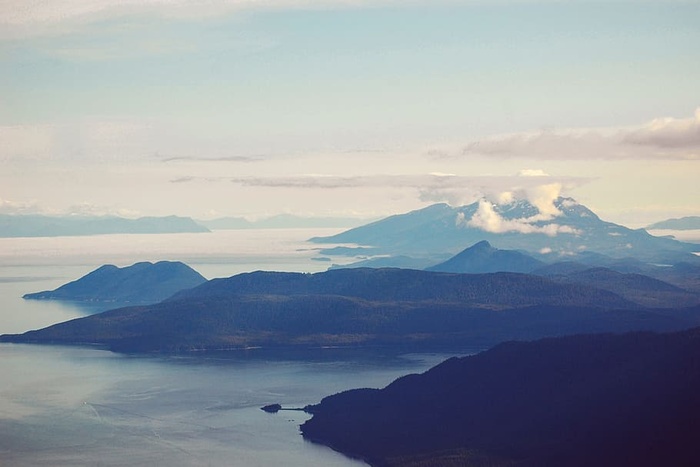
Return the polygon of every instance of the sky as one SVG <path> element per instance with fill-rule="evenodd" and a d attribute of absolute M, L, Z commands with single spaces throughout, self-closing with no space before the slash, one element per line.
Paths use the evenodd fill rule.
<path fill-rule="evenodd" d="M 700 214 L 700 1 L 394 0 L 0 0 L 0 213 L 113 214 L 131 217 L 172 214 L 204 219 L 228 216 L 264 217 L 282 213 L 310 216 L 378 217 L 418 209 L 440 201 L 459 206 L 479 200 L 571 196 L 606 219 L 636 228 L 671 217 Z"/>

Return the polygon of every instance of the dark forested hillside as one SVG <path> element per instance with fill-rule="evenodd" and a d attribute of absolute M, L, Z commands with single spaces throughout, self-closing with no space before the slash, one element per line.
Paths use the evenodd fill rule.
<path fill-rule="evenodd" d="M 700 330 L 696 329 L 670 334 L 639 333 L 619 335 L 583 335 L 529 342 L 509 342 L 472 357 L 450 359 L 423 374 L 403 377 L 381 390 L 363 389 L 350 391 L 325 398 L 320 404 L 306 408 L 314 417 L 302 426 L 303 437 L 328 445 L 341 452 L 362 458 L 377 466 L 619 466 L 700 465 L 700 452 L 697 448 L 700 425 Z"/>
<path fill-rule="evenodd" d="M 114 302 L 124 304 L 149 304 L 161 301 L 179 291 L 191 288 L 206 282 L 205 278 L 184 263 L 167 261 L 161 261 L 156 263 L 142 262 L 121 268 L 113 265 L 105 265 L 76 280 L 66 284 L 52 291 L 37 292 L 24 295 L 24 299 L 85 301 L 90 302 Z"/>
<path fill-rule="evenodd" d="M 464 274 L 442 273 L 405 269 L 388 268 L 384 269 L 359 268 L 333 270 L 317 274 L 262 272 L 246 273 L 223 279 L 214 279 L 195 288 L 179 292 L 170 300 L 223 297 L 239 295 L 335 295 L 353 297 L 375 301 L 424 301 L 455 302 L 467 306 L 471 305 L 506 308 L 547 304 L 556 305 L 591 306 L 607 308 L 624 308 L 636 306 L 613 293 L 578 284 L 560 284 L 544 277 L 513 273 L 477 274 Z"/>
<path fill-rule="evenodd" d="M 492 247 L 488 241 L 481 241 L 464 250 L 458 254 L 446 261 L 430 267 L 426 270 L 433 271 L 476 274 L 474 273 L 511 272 L 528 273 L 544 265 L 544 263 L 521 252 L 510 250 L 503 250 Z"/>
<path fill-rule="evenodd" d="M 642 330 L 678 330 L 700 324 L 700 309 L 644 309 L 614 293 L 585 285 L 558 283 L 543 277 L 511 273 L 471 275 L 395 269 L 347 269 L 313 274 L 256 272 L 210 281 L 155 305 L 117 309 L 19 335 L 0 336 L 0 340 L 14 342 L 103 344 L 115 350 L 130 351 L 182 351 L 198 349 L 221 349 L 267 346 L 383 345 L 412 347 L 416 349 L 489 345 L 511 339 L 526 339 L 583 332 Z"/>

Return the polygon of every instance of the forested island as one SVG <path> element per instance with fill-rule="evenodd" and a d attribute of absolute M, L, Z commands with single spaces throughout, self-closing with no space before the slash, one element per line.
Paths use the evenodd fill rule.
<path fill-rule="evenodd" d="M 636 291 L 629 287 L 623 288 L 626 296 L 587 284 L 530 274 L 504 272 L 484 274 L 463 274 L 388 268 L 384 269 L 359 268 L 333 270 L 316 274 L 268 272 L 245 273 L 223 279 L 214 279 L 180 292 L 157 304 L 116 309 L 16 335 L 0 335 L 0 341 L 14 342 L 73 344 L 101 344 L 113 350 L 128 352 L 171 352 L 236 349 L 255 347 L 390 346 L 425 350 L 436 348 L 458 348 L 471 345 L 488 346 L 510 339 L 526 339 L 586 332 L 645 330 L 680 330 L 700 324 L 700 302 L 698 295 L 666 285 L 655 296 L 653 290 Z M 650 307 L 643 305 L 650 297 L 665 298 L 664 307 Z M 608 288 L 614 288 L 615 281 L 608 280 Z"/>
<path fill-rule="evenodd" d="M 357 389 L 324 398 L 320 403 L 306 408 L 314 416 L 300 427 L 306 439 L 327 445 L 347 455 L 360 458 L 377 467 L 420 466 L 538 466 L 694 466 L 700 464 L 700 452 L 697 448 L 700 424 L 700 327 L 685 331 L 668 334 L 645 333 L 584 335 L 545 339 L 533 342 L 507 342 L 474 356 L 450 359 L 422 374 L 404 376 L 383 389 Z"/>

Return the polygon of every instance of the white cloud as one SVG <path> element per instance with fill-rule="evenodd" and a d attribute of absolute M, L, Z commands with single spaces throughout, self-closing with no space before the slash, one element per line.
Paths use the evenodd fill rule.
<path fill-rule="evenodd" d="M 561 225 L 554 223 L 541 225 L 533 223 L 541 219 L 537 216 L 528 218 L 508 219 L 503 218 L 494 208 L 494 205 L 488 200 L 483 199 L 479 201 L 478 209 L 471 219 L 466 220 L 461 212 L 456 223 L 463 226 L 477 228 L 492 233 L 497 233 L 516 232 L 526 234 L 538 233 L 553 237 L 561 233 L 576 234 L 579 232 L 569 226 Z"/>
<path fill-rule="evenodd" d="M 497 199 L 499 204 L 508 204 L 512 203 L 515 199 L 515 194 L 511 191 L 505 191 L 499 194 L 498 193 Z"/>
<path fill-rule="evenodd" d="M 550 236 L 555 236 L 561 233 L 578 234 L 577 230 L 572 227 L 551 222 L 547 222 L 562 214 L 554 203 L 560 196 L 562 189 L 562 184 L 558 182 L 548 183 L 543 183 L 540 175 L 534 179 L 541 184 L 530 185 L 515 192 L 510 191 L 502 193 L 497 197 L 499 204 L 503 206 L 514 205 L 518 199 L 525 199 L 537 209 L 537 213 L 528 217 L 512 218 L 504 218 L 495 208 L 494 203 L 485 198 L 479 200 L 478 209 L 470 219 L 465 219 L 463 213 L 457 220 L 458 225 L 476 228 L 493 233 L 517 232 L 527 234 L 538 233 Z"/>
<path fill-rule="evenodd" d="M 568 199 L 564 199 L 561 203 L 562 206 L 566 208 L 570 208 L 576 205 L 577 204 L 574 200 Z M 585 217 L 584 213 L 580 214 Z"/>
<path fill-rule="evenodd" d="M 515 219 L 506 219 L 496 212 L 493 204 L 489 201 L 483 199 L 479 201 L 479 207 L 470 220 L 466 220 L 460 212 L 461 217 L 457 220 L 456 224 L 480 229 L 486 232 L 496 233 L 517 232 L 527 234 L 539 233 L 553 237 L 561 233 L 578 234 L 579 232 L 575 229 L 566 225 L 552 224 L 537 225 L 532 222 L 536 222 L 535 217 Z"/>
<path fill-rule="evenodd" d="M 537 208 L 540 214 L 537 220 L 548 220 L 561 214 L 561 213 L 554 203 L 561 193 L 562 187 L 561 183 L 548 183 L 550 184 L 539 185 L 527 190 L 527 197 L 531 204 Z"/>
<path fill-rule="evenodd" d="M 34 214 L 40 211 L 36 203 L 37 202 L 19 202 L 11 200 L 0 198 L 0 214 Z"/>
<path fill-rule="evenodd" d="M 656 119 L 639 129 L 628 132 L 624 138 L 624 142 L 642 146 L 649 146 L 667 149 L 686 149 L 691 148 L 700 149 L 700 107 L 695 112 L 694 117 L 685 119 L 665 118 Z"/>
<path fill-rule="evenodd" d="M 544 170 L 540 169 L 523 169 L 518 172 L 519 177 L 520 176 L 539 177 L 550 176 Z"/>
<path fill-rule="evenodd" d="M 514 158 L 525 158 L 545 160 L 572 159 L 592 159 L 609 157 L 614 145 L 609 136 L 594 130 L 569 129 L 565 130 L 546 130 L 503 135 L 499 135 L 472 142 L 463 148 L 460 153 L 463 156 L 471 156 L 478 155 L 491 157 Z M 625 155 L 618 151 L 614 155 L 619 158 Z"/>
<path fill-rule="evenodd" d="M 636 160 L 649 159 L 672 160 L 700 160 L 700 107 L 691 118 L 660 118 L 639 126 L 624 128 L 590 128 L 547 130 L 493 136 L 469 143 L 451 157 L 478 156 L 509 158 L 525 158 L 539 160 Z M 520 172 L 525 176 L 546 175 L 537 169 L 527 169 Z"/>
<path fill-rule="evenodd" d="M 306 189 L 348 189 L 365 188 L 414 189 L 418 191 L 419 199 L 425 202 L 446 202 L 451 205 L 458 206 L 472 203 L 482 198 L 492 199 L 500 204 L 507 204 L 517 198 L 527 199 L 540 210 L 540 215 L 531 221 L 546 220 L 560 214 L 553 204 L 564 188 L 569 189 L 586 184 L 590 179 L 572 177 L 468 176 L 424 174 L 420 175 L 395 174 L 342 176 L 331 175 L 307 174 L 272 177 L 263 176 L 207 178 L 211 181 L 227 180 L 239 185 L 254 187 Z M 174 182 L 193 181 L 197 180 L 189 176 L 182 176 L 172 180 Z"/>
<path fill-rule="evenodd" d="M 330 174 L 301 174 L 296 175 L 269 177 L 262 176 L 256 177 L 231 177 L 226 179 L 234 183 L 249 186 L 310 188 L 356 188 L 377 186 L 396 187 L 411 187 L 440 190 L 461 189 L 479 196 L 487 195 L 495 195 L 507 197 L 513 196 L 505 191 L 510 189 L 529 190 L 533 193 L 533 197 L 537 195 L 541 196 L 558 194 L 564 186 L 569 188 L 586 183 L 590 179 L 579 177 L 549 177 L 545 180 L 541 179 L 530 179 L 517 176 L 471 176 L 420 174 L 394 174 L 341 176 Z"/>

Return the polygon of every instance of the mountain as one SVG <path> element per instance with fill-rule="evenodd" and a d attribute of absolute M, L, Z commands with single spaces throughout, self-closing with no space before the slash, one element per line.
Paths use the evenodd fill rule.
<path fill-rule="evenodd" d="M 329 269 L 365 268 L 391 268 L 414 269 L 424 269 L 435 263 L 433 262 L 435 261 L 427 258 L 414 258 L 401 255 L 396 256 L 382 256 L 372 257 L 351 263 L 339 265 L 335 264 Z"/>
<path fill-rule="evenodd" d="M 687 217 L 670 219 L 651 224 L 645 228 L 649 230 L 700 230 L 700 216 L 689 216 Z"/>
<path fill-rule="evenodd" d="M 647 276 L 667 283 L 694 294 L 700 294 L 700 261 L 693 257 L 690 262 L 680 262 L 673 265 L 662 265 L 643 262 L 635 258 L 612 258 L 597 254 L 589 253 L 578 255 L 575 261 L 565 261 L 548 264 L 536 269 L 531 273 L 552 278 L 559 276 L 569 276 L 573 273 L 602 268 L 628 275 L 638 275 Z M 618 289 L 617 293 L 622 292 Z"/>
<path fill-rule="evenodd" d="M 95 302 L 113 302 L 121 304 L 150 304 L 159 302 L 181 290 L 194 287 L 206 282 L 205 278 L 188 266 L 180 262 L 161 261 L 156 263 L 142 262 L 122 268 L 112 265 L 104 265 L 75 281 L 66 284 L 52 291 L 48 291 L 26 294 L 23 299 L 84 301 Z"/>
<path fill-rule="evenodd" d="M 36 215 L 6 215 L 0 214 L 0 237 L 45 237 L 68 236 L 82 236 L 106 234 L 148 234 L 171 233 L 189 233 L 208 232 L 208 229 L 198 224 L 189 218 L 176 216 L 158 217 L 144 217 L 136 219 L 130 219 L 108 216 L 81 216 L 59 217 Z"/>
<path fill-rule="evenodd" d="M 684 309 L 644 309 L 614 293 L 584 285 L 559 283 L 543 277 L 513 273 L 477 274 L 457 274 L 395 269 L 341 269 L 314 274 L 259 272 L 212 280 L 192 289 L 184 290 L 158 304 L 117 309 L 17 335 L 0 336 L 2 342 L 101 344 L 115 351 L 135 352 L 162 351 L 168 352 L 259 347 L 389 346 L 419 350 L 492 345 L 509 339 L 528 339 L 585 332 L 644 330 L 676 330 L 700 325 L 700 306 Z"/>
<path fill-rule="evenodd" d="M 240 274 L 224 279 L 214 279 L 194 288 L 181 291 L 167 301 L 212 299 L 250 295 L 259 296 L 340 296 L 380 302 L 409 302 L 454 303 L 463 306 L 486 307 L 490 309 L 521 307 L 535 305 L 558 305 L 595 306 L 605 308 L 624 308 L 637 306 L 612 293 L 601 291 L 591 287 L 556 283 L 546 278 L 522 274 L 506 273 L 470 275 L 442 273 L 405 269 L 339 269 L 315 274 L 301 273 L 257 272 Z"/>
<path fill-rule="evenodd" d="M 556 281 L 564 283 L 571 283 L 588 285 L 596 288 L 613 292 L 626 299 L 647 307 L 669 307 L 690 306 L 700 303 L 700 294 L 689 291 L 655 278 L 640 274 L 619 272 L 611 269 L 600 267 L 582 269 L 572 268 L 569 263 L 556 274 L 542 274 Z M 556 264 L 536 270 L 535 273 L 539 273 L 556 270 Z"/>
<path fill-rule="evenodd" d="M 549 219 L 541 214 L 535 206 L 524 200 L 502 205 L 494 205 L 485 210 L 483 201 L 460 207 L 452 207 L 446 204 L 437 204 L 404 214 L 392 216 L 333 236 L 311 238 L 314 243 L 354 244 L 372 247 L 373 254 L 410 256 L 416 258 L 434 257 L 443 254 L 454 255 L 469 245 L 485 240 L 503 249 L 520 250 L 553 258 L 571 258 L 584 252 L 591 251 L 615 258 L 634 257 L 644 261 L 672 263 L 698 260 L 689 253 L 698 250 L 698 245 L 680 242 L 671 238 L 655 237 L 642 229 L 634 230 L 602 220 L 593 212 L 573 199 L 560 197 L 554 202 L 558 215 Z"/>
<path fill-rule="evenodd" d="M 562 261 L 550 264 L 546 264 L 532 271 L 533 274 L 544 276 L 564 276 L 576 272 L 584 271 L 591 268 L 590 266 L 573 261 Z"/>
<path fill-rule="evenodd" d="M 429 271 L 464 273 L 519 272 L 522 273 L 528 273 L 544 265 L 541 261 L 519 252 L 510 250 L 502 250 L 492 247 L 488 241 L 481 241 L 466 249 L 455 256 L 444 262 L 428 268 Z"/>
<path fill-rule="evenodd" d="M 324 398 L 319 404 L 305 408 L 314 416 L 300 427 L 304 438 L 366 461 L 372 466 L 564 466 L 700 466 L 700 452 L 697 448 L 700 427 L 700 327 L 691 330 L 669 334 L 639 333 L 570 336 L 533 342 L 508 342 L 474 356 L 450 359 L 422 374 L 402 377 L 383 389 L 357 389 Z"/>

